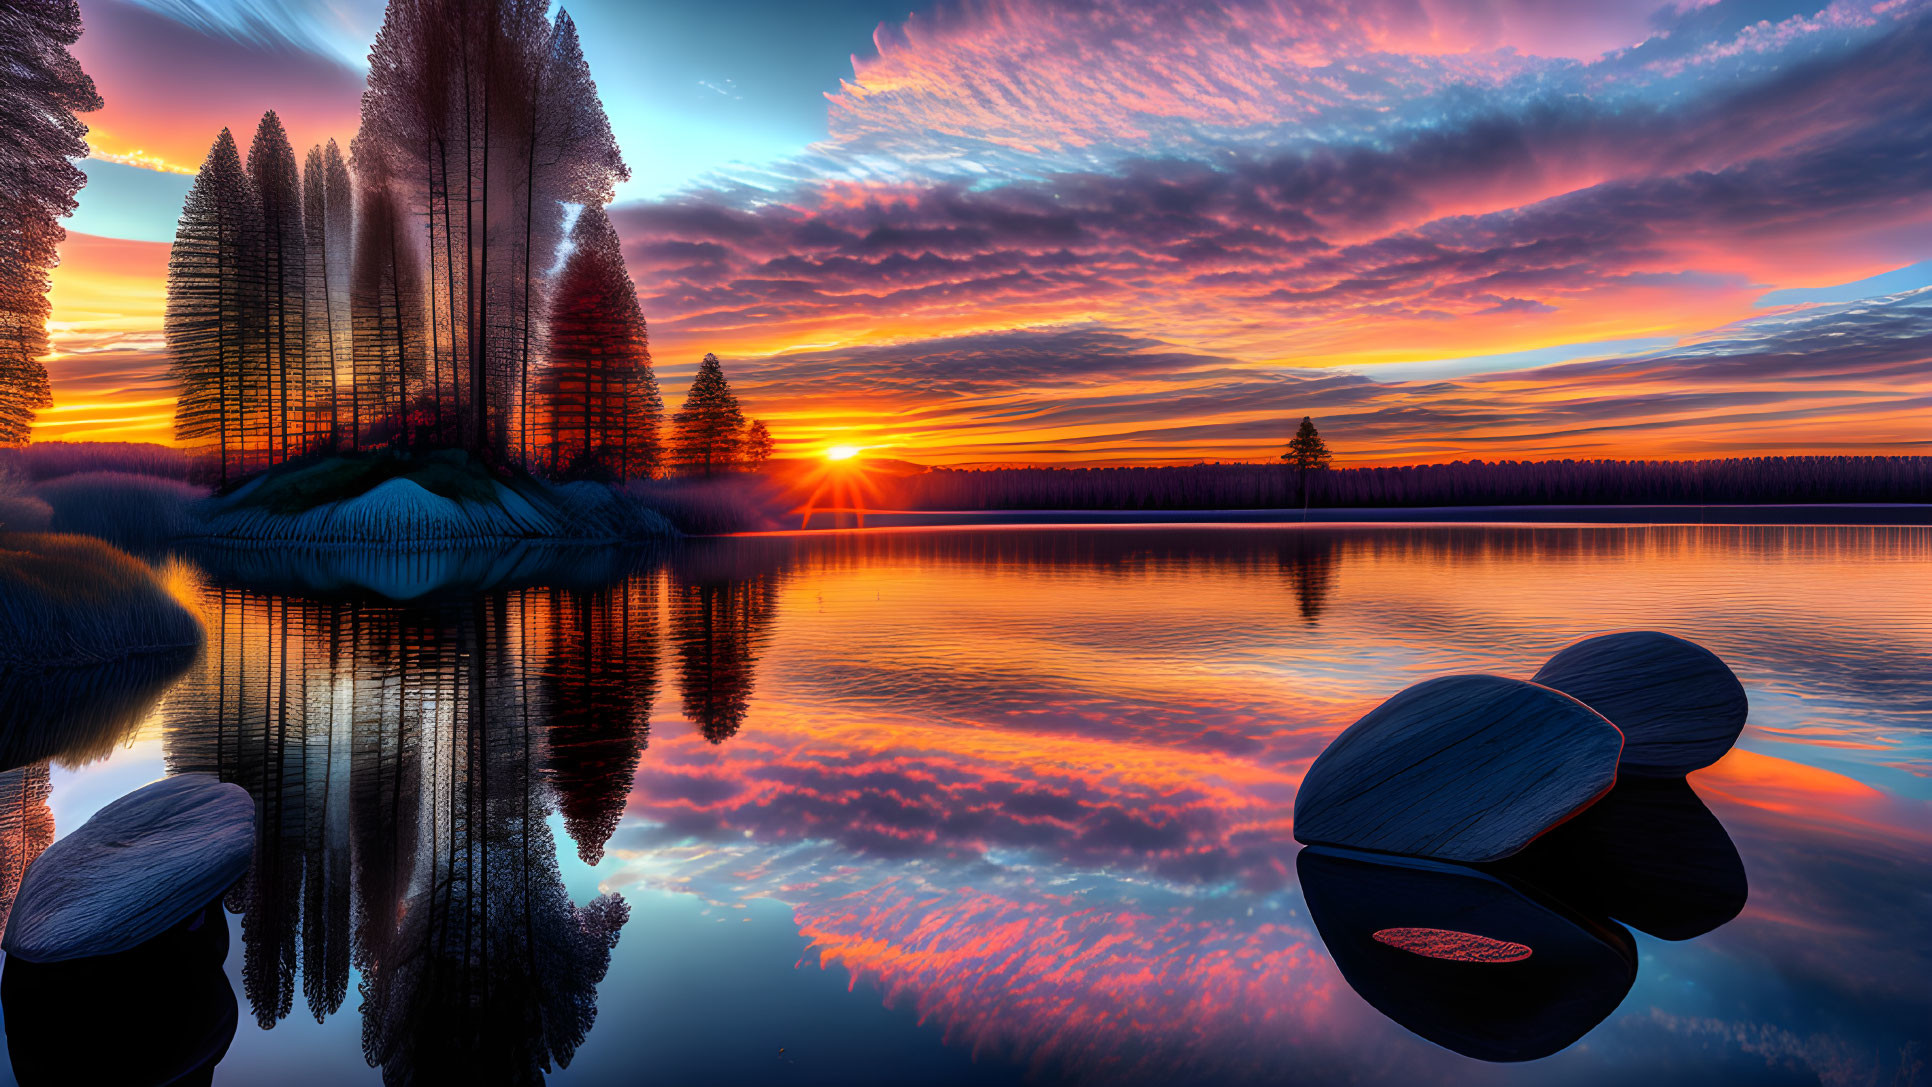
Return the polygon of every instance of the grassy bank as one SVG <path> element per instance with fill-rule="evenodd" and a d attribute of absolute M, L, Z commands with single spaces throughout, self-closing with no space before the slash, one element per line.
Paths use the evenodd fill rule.
<path fill-rule="evenodd" d="M 40 533 L 0 533 L 0 667 L 13 669 L 57 667 L 118 661 L 137 656 L 192 651 L 204 638 L 198 619 L 170 589 L 168 581 L 183 575 L 173 569 L 158 570 L 99 540 L 84 536 Z"/>

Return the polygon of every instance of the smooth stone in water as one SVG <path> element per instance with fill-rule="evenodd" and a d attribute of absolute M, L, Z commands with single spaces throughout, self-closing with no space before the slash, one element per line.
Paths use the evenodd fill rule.
<path fill-rule="evenodd" d="M 221 895 L 248 871 L 255 833 L 253 800 L 244 789 L 202 774 L 183 774 L 150 784 L 110 803 L 74 832 L 50 845 L 26 870 L 0 948 L 23 961 L 45 963 L 124 952 L 165 932 Z"/>
<path fill-rule="evenodd" d="M 1679 777 L 1715 762 L 1733 746 L 1747 718 L 1748 701 L 1740 681 L 1719 657 L 1693 642 L 1656 631 L 1628 631 L 1589 638 L 1559 651 L 1533 676 L 1534 682 L 1576 697 L 1616 725 L 1626 735 L 1620 771 L 1650 777 Z"/>
<path fill-rule="evenodd" d="M 1622 737 L 1614 726 L 1577 699 L 1535 684 L 1493 675 L 1458 675 L 1429 680 L 1398 693 L 1344 731 L 1314 760 L 1296 796 L 1293 831 L 1298 841 L 1465 862 L 1487 862 L 1507 857 L 1594 802 L 1613 787 Z"/>

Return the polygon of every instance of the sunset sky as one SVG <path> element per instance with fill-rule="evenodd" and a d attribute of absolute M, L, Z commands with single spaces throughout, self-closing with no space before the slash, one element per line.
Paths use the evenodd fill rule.
<path fill-rule="evenodd" d="M 1303 415 L 1312 415 L 1346 464 L 1471 458 L 1926 452 L 1932 429 L 1932 44 L 1932 0 L 1564 0 L 1238 0 L 982 0 L 934 4 L 588 0 L 569 5 L 633 176 L 613 207 L 671 408 L 704 351 L 720 354 L 751 415 L 768 420 L 784 456 L 842 444 L 925 463 L 1159 463 L 1272 458 Z M 354 136 L 366 49 L 382 16 L 379 0 L 80 0 L 87 31 L 74 50 L 107 103 L 87 120 L 93 153 L 53 292 L 54 408 L 40 416 L 38 439 L 170 440 L 172 402 L 160 329 L 167 245 L 192 173 L 222 125 L 246 139 L 264 109 L 277 109 L 297 147 Z"/>

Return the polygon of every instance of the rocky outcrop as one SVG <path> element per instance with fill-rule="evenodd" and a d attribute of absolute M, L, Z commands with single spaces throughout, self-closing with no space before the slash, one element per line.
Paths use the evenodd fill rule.
<path fill-rule="evenodd" d="M 157 781 L 108 804 L 77 829 L 50 846 L 27 868 L 0 946 L 10 957 L 37 963 L 59 962 L 128 952 L 198 913 L 247 873 L 254 844 L 254 802 L 244 788 L 202 774 L 185 774 Z"/>

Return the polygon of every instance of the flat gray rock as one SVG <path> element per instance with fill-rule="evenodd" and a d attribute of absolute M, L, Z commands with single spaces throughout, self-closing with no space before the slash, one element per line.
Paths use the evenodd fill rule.
<path fill-rule="evenodd" d="M 1656 631 L 1630 631 L 1589 638 L 1557 652 L 1536 674 L 1533 681 L 1576 697 L 1616 725 L 1626 736 L 1619 770 L 1639 777 L 1678 777 L 1713 763 L 1732 747 L 1748 716 L 1748 701 L 1740 681 L 1719 657 L 1693 642 Z"/>
<path fill-rule="evenodd" d="M 0 949 L 23 960 L 42 964 L 127 951 L 166 931 L 222 894 L 248 871 L 254 844 L 254 802 L 245 789 L 202 774 L 183 774 L 150 784 L 110 803 L 79 828 L 47 848 L 26 871 Z"/>
<path fill-rule="evenodd" d="M 1541 834 L 1590 805 L 1613 787 L 1622 738 L 1615 726 L 1575 698 L 1536 684 L 1492 675 L 1456 675 L 1425 681 L 1398 693 L 1341 733 L 1312 764 L 1295 798 L 1294 835 L 1301 841 L 1469 863 L 1494 861 L 1515 853 Z"/>

